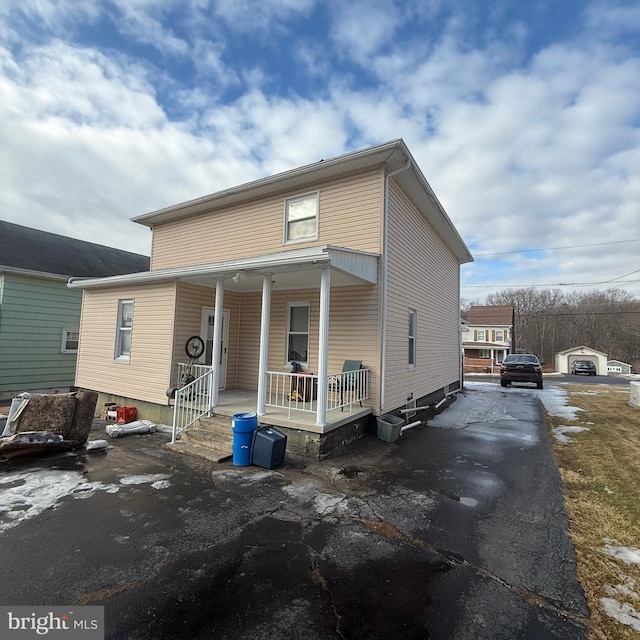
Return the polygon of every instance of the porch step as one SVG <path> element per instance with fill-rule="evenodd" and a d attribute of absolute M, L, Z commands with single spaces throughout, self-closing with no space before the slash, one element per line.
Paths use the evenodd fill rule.
<path fill-rule="evenodd" d="M 232 458 L 232 454 L 230 451 L 222 450 L 209 446 L 204 446 L 190 442 L 181 440 L 175 443 L 168 443 L 165 445 L 167 449 L 178 453 L 219 463 L 226 462 Z"/>
<path fill-rule="evenodd" d="M 199 457 L 216 462 L 224 462 L 232 458 L 233 435 L 231 423 L 231 418 L 220 415 L 200 418 L 195 425 L 186 429 L 181 433 L 179 441 L 173 444 L 168 444 L 166 448 L 188 455 Z"/>

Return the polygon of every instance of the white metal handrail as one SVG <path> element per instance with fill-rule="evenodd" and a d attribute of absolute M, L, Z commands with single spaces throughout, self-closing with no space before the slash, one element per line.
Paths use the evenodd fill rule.
<path fill-rule="evenodd" d="M 274 407 L 287 409 L 289 419 L 293 410 L 312 412 L 316 412 L 318 407 L 317 396 L 318 376 L 314 374 L 267 371 L 267 392 L 266 405 Z M 353 371 L 343 372 L 327 376 L 328 390 L 326 410 L 343 409 L 348 406 L 351 412 L 353 405 L 368 399 L 369 368 Z"/>
<path fill-rule="evenodd" d="M 175 443 L 178 435 L 185 429 L 193 424 L 201 417 L 210 414 L 212 381 L 213 371 L 211 367 L 203 367 L 207 370 L 194 380 L 176 391 L 175 398 L 172 437 L 172 443 Z"/>

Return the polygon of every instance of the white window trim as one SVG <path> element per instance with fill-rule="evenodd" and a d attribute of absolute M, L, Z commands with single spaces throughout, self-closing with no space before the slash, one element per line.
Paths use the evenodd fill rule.
<path fill-rule="evenodd" d="M 486 330 L 482 329 L 478 329 L 477 332 L 477 341 L 479 342 L 483 342 L 487 341 L 486 338 Z M 482 338 L 481 336 L 482 333 Z"/>
<path fill-rule="evenodd" d="M 310 340 L 310 326 L 311 322 L 310 305 L 309 301 L 302 301 L 300 302 L 289 302 L 287 305 L 287 323 L 285 341 L 285 366 L 290 364 L 291 360 L 288 360 L 289 350 L 289 338 L 292 333 L 290 329 L 291 319 L 291 309 L 294 307 L 306 307 L 308 311 L 307 316 L 308 320 L 306 336 L 307 335 L 307 361 L 299 361 L 301 365 L 308 366 L 309 362 Z M 303 332 L 293 332 L 297 335 L 303 335 Z"/>
<path fill-rule="evenodd" d="M 120 299 L 118 302 L 118 310 L 116 330 L 116 337 L 114 355 L 114 361 L 121 363 L 130 363 L 130 355 L 121 355 L 121 337 L 123 331 L 129 331 L 132 335 L 133 323 L 133 317 L 132 319 L 132 327 L 122 327 L 122 321 L 123 309 L 125 304 L 131 304 L 134 308 L 134 299 Z M 132 315 L 133 313 L 133 307 L 132 309 Z"/>
<path fill-rule="evenodd" d="M 284 225 L 283 244 L 295 244 L 317 240 L 319 235 L 319 191 L 315 191 L 286 198 L 284 202 Z M 303 200 L 314 196 L 316 203 L 315 219 L 316 221 L 315 233 L 313 237 L 307 237 L 299 239 L 290 240 L 288 236 L 289 226 L 288 212 L 289 210 L 289 203 L 293 201 Z M 305 219 L 312 219 L 311 215 L 309 218 L 302 218 Z"/>
<path fill-rule="evenodd" d="M 504 330 L 498 329 L 496 331 L 496 342 L 504 342 L 505 340 L 505 334 Z M 499 338 L 499 334 L 503 334 L 500 336 Z"/>
<path fill-rule="evenodd" d="M 70 333 L 74 333 L 78 334 L 78 343 L 79 341 L 79 329 L 75 328 L 63 328 L 62 331 L 61 349 L 61 353 L 68 353 L 77 354 L 79 349 L 68 349 L 67 346 L 68 337 Z"/>
<path fill-rule="evenodd" d="M 409 308 L 408 313 L 408 369 L 415 369 L 417 365 L 417 310 Z M 412 317 L 413 319 L 413 334 L 411 333 Z"/>

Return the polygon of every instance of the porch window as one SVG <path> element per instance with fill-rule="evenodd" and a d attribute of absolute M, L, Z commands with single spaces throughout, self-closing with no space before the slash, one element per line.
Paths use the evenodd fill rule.
<path fill-rule="evenodd" d="M 304 364 L 308 364 L 309 330 L 309 303 L 289 303 L 287 338 L 287 362 L 299 362 Z"/>
<path fill-rule="evenodd" d="M 479 352 L 479 357 L 483 359 L 491 359 L 491 350 L 489 349 L 480 349 Z"/>
<path fill-rule="evenodd" d="M 134 300 L 118 300 L 118 314 L 116 338 L 115 353 L 115 361 L 129 362 L 131 349 L 132 328 Z"/>
<path fill-rule="evenodd" d="M 305 241 L 306 240 L 315 240 L 318 236 L 318 208 L 319 194 L 316 192 L 291 198 L 285 199 L 285 243 Z"/>
<path fill-rule="evenodd" d="M 78 349 L 79 335 L 79 329 L 73 329 L 63 328 L 62 332 L 61 353 L 77 353 Z"/>
<path fill-rule="evenodd" d="M 409 309 L 408 324 L 408 365 L 411 367 L 415 367 L 416 363 L 416 348 L 417 326 L 417 312 L 413 309 Z"/>

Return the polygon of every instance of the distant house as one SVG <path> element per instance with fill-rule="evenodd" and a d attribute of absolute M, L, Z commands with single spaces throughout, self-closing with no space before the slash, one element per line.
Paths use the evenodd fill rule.
<path fill-rule="evenodd" d="M 596 375 L 608 375 L 607 354 L 585 346 L 580 346 L 561 351 L 556 354 L 556 371 L 566 374 L 570 372 L 572 364 L 578 360 L 587 360 L 591 361 L 596 365 Z"/>
<path fill-rule="evenodd" d="M 135 405 L 139 416 L 179 416 L 187 391 L 170 392 L 184 380 L 186 339 L 198 335 L 207 345 L 195 370 L 210 395 L 202 414 L 256 411 L 260 422 L 290 429 L 288 447 L 295 436 L 322 446 L 347 441 L 356 418 L 362 424 L 413 401 L 428 404 L 461 387 L 459 312 L 460 265 L 473 259 L 402 139 L 277 174 L 137 217 L 134 222 L 150 227 L 153 234 L 151 271 L 118 277 L 70 282 L 70 287 L 84 290 L 77 385 L 101 392 L 103 400 Z M 176 431 L 188 428 L 192 418 L 179 423 L 176 417 Z M 293 360 L 302 372 L 292 372 Z"/>
<path fill-rule="evenodd" d="M 607 360 L 607 369 L 609 374 L 616 375 L 627 375 L 631 374 L 631 365 L 618 360 Z"/>
<path fill-rule="evenodd" d="M 464 372 L 469 373 L 491 372 L 501 363 L 504 356 L 515 351 L 515 313 L 513 305 L 492 305 L 490 306 L 472 306 L 469 311 L 467 320 L 462 325 L 462 336 L 464 359 Z"/>
<path fill-rule="evenodd" d="M 81 291 L 67 288 L 66 284 L 70 277 L 95 277 L 120 274 L 148 269 L 149 258 L 144 256 L 29 228 L 0 220 L 0 396 L 7 397 L 23 391 L 48 391 L 67 390 L 74 385 L 78 345 L 82 296 Z"/>

